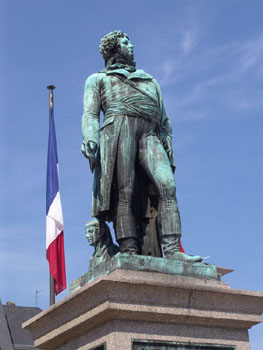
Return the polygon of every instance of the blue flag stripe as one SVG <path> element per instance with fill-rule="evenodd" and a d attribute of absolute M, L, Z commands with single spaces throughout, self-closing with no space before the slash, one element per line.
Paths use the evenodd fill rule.
<path fill-rule="evenodd" d="M 49 209 L 51 205 L 59 190 L 59 185 L 57 165 L 58 164 L 57 147 L 55 128 L 54 118 L 53 105 L 50 110 L 49 125 L 49 132 L 48 149 L 47 168 L 47 172 L 46 195 L 46 214 L 48 214 Z"/>

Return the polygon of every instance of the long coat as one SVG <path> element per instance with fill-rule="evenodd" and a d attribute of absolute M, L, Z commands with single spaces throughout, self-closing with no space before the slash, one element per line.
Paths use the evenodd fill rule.
<path fill-rule="evenodd" d="M 82 124 L 83 142 L 86 143 L 92 141 L 99 145 L 95 165 L 92 207 L 92 216 L 102 218 L 108 221 L 113 221 L 116 204 L 116 184 L 114 180 L 114 172 L 119 133 L 125 112 L 125 108 L 119 109 L 118 99 L 122 96 L 130 96 L 135 90 L 130 86 L 119 79 L 116 75 L 128 80 L 133 81 L 137 87 L 146 92 L 158 105 L 158 120 L 160 135 L 165 149 L 170 150 L 168 155 L 170 160 L 171 166 L 175 168 L 174 158 L 173 157 L 171 141 L 172 133 L 170 122 L 165 112 L 161 92 L 157 81 L 150 75 L 141 70 L 137 70 L 133 72 L 129 72 L 125 69 L 112 69 L 100 72 L 93 74 L 87 78 L 84 91 L 84 111 L 82 119 Z M 102 126 L 100 128 L 100 110 L 104 115 Z"/>

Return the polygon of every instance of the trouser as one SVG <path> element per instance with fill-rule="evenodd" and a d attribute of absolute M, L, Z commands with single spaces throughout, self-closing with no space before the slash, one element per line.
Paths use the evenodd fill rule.
<path fill-rule="evenodd" d="M 167 155 L 162 144 L 157 136 L 156 129 L 153 122 L 141 118 L 129 117 L 125 116 L 121 128 L 119 136 L 116 160 L 117 164 L 118 202 L 116 224 L 116 240 L 131 237 L 137 237 L 135 220 L 132 211 L 132 202 L 135 185 L 135 164 L 137 155 L 141 166 L 154 186 L 159 198 L 158 205 L 158 215 L 157 219 L 159 236 L 175 235 L 173 234 L 181 235 L 181 225 L 175 191 L 176 191 L 174 178 L 171 166 Z"/>

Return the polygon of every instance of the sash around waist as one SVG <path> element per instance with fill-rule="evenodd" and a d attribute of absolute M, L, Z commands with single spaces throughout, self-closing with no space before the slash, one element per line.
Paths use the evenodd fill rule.
<path fill-rule="evenodd" d="M 152 122 L 155 124 L 159 126 L 160 124 L 160 123 L 159 119 L 155 118 L 153 118 L 150 116 L 138 116 L 126 114 L 119 114 L 113 113 L 115 114 L 110 113 L 106 113 L 104 116 L 103 123 L 100 129 L 100 130 L 106 126 L 112 123 L 113 123 L 115 118 L 122 118 L 126 116 L 128 117 L 135 118 L 140 118 L 150 121 L 148 122 Z"/>
<path fill-rule="evenodd" d="M 149 98 L 145 97 L 146 96 L 136 94 L 131 96 L 121 96 L 117 99 L 115 101 L 111 101 L 108 106 L 104 109 L 105 111 L 105 116 L 104 121 L 113 116 L 120 116 L 137 117 L 152 121 L 156 124 L 159 124 L 161 119 L 159 106 L 157 102 L 153 101 Z"/>
<path fill-rule="evenodd" d="M 131 117 L 135 117 L 142 118 L 153 121 L 157 124 L 161 123 L 160 122 L 160 118 L 159 115 L 154 116 L 152 115 L 141 114 L 139 115 L 128 113 L 121 113 L 111 112 L 107 112 L 104 114 L 104 118 L 103 121 L 105 121 L 109 119 L 109 118 L 116 117 L 125 117 L 123 116 Z"/>

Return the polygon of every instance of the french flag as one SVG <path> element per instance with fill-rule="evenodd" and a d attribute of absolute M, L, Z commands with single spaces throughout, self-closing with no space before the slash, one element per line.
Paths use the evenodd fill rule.
<path fill-rule="evenodd" d="M 55 294 L 58 294 L 66 288 L 66 276 L 65 267 L 64 244 L 63 222 L 63 218 L 59 187 L 59 172 L 58 165 L 57 146 L 55 129 L 54 116 L 53 98 L 50 98 L 49 132 L 48 150 L 47 169 L 46 198 L 46 257 L 49 263 L 50 273 L 54 278 L 54 284 Z"/>

